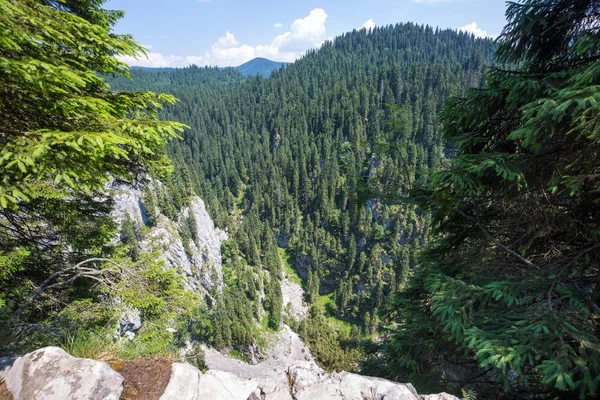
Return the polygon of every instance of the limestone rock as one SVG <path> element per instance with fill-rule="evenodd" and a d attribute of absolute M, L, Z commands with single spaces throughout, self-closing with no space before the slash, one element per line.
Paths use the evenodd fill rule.
<path fill-rule="evenodd" d="M 226 372 L 210 370 L 201 376 L 200 385 L 200 389 L 198 393 L 198 398 L 220 400 L 247 400 L 255 392 L 254 396 L 260 393 L 257 381 L 250 379 L 241 379 L 232 374 Z"/>
<path fill-rule="evenodd" d="M 120 332 L 122 333 L 131 332 L 135 334 L 142 326 L 141 315 L 140 311 L 136 309 L 126 309 L 119 323 Z"/>
<path fill-rule="evenodd" d="M 259 393 L 254 392 L 250 400 L 293 400 L 290 391 L 290 387 L 286 374 L 280 374 L 269 379 L 264 379 L 259 382 Z"/>
<path fill-rule="evenodd" d="M 304 291 L 300 285 L 293 282 L 286 276 L 282 282 L 281 286 L 283 303 L 284 304 L 285 312 L 287 312 L 297 320 L 299 321 L 308 316 L 308 306 L 303 302 Z"/>
<path fill-rule="evenodd" d="M 210 370 L 203 374 L 195 367 L 186 363 L 174 363 L 172 367 L 172 374 L 168 385 L 160 400 L 201 400 L 205 399 L 224 400 L 245 400 L 254 398 L 262 400 L 261 393 L 258 383 L 254 380 L 248 379 L 241 379 L 229 373 L 215 370 Z M 270 400 L 279 400 L 275 397 L 269 397 Z"/>
<path fill-rule="evenodd" d="M 12 392 L 15 400 L 118 400 L 123 389 L 123 380 L 122 376 L 110 368 L 107 363 L 86 359 L 73 357 L 60 348 L 52 347 L 46 347 L 18 358 L 0 358 L 0 377 L 4 379 L 8 389 Z"/>
<path fill-rule="evenodd" d="M 227 239 L 227 234 L 215 226 L 206 209 L 204 202 L 199 197 L 193 197 L 189 206 L 182 209 L 177 221 L 172 221 L 164 215 L 159 215 L 155 224 L 150 230 L 145 239 L 140 242 L 140 249 L 145 251 L 152 250 L 157 250 L 162 254 L 168 268 L 174 268 L 184 276 L 184 283 L 186 290 L 202 295 L 210 292 L 215 284 L 220 291 L 222 284 L 221 255 L 221 243 Z M 113 184 L 112 186 L 115 203 L 113 214 L 117 222 L 121 222 L 127 213 L 138 227 L 148 222 L 145 205 L 143 203 L 141 191 L 125 185 Z M 187 254 L 177 227 L 184 224 L 191 212 L 194 216 L 197 224 L 197 239 L 188 243 L 191 254 Z M 160 182 L 154 183 L 160 186 Z"/>
<path fill-rule="evenodd" d="M 419 396 L 412 385 L 398 383 L 383 379 L 363 376 L 346 372 L 338 373 L 327 373 L 312 362 L 300 361 L 293 364 L 288 371 L 292 384 L 291 392 L 295 400 L 324 399 L 332 399 L 359 400 L 368 399 L 379 400 L 384 399 L 407 400 L 419 400 Z"/>
<path fill-rule="evenodd" d="M 419 398 L 421 400 L 460 400 L 459 398 L 453 395 L 443 392 L 445 393 L 436 394 L 424 395 L 420 395 Z"/>
<path fill-rule="evenodd" d="M 160 399 L 161 400 L 175 400 L 179 399 L 186 400 L 202 400 L 199 395 L 200 389 L 200 382 L 202 374 L 200 370 L 188 363 L 174 363 L 172 366 L 172 374 L 168 385 Z"/>

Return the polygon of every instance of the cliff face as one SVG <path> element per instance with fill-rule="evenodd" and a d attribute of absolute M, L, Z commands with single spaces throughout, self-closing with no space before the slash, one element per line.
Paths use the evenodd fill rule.
<path fill-rule="evenodd" d="M 227 239 L 227 233 L 215 227 L 206 209 L 204 202 L 199 197 L 193 197 L 189 206 L 182 209 L 177 221 L 169 219 L 156 208 L 155 212 L 158 216 L 154 225 L 146 230 L 139 244 L 141 250 L 148 251 L 156 250 L 160 252 L 168 268 L 174 268 L 184 276 L 184 282 L 187 289 L 197 294 L 202 295 L 208 293 L 215 287 L 220 290 L 222 286 L 221 251 L 221 243 Z M 146 227 L 149 221 L 147 207 L 144 203 L 140 190 L 124 186 L 113 186 L 115 204 L 114 215 L 117 221 L 121 222 L 128 214 L 137 227 Z M 179 229 L 191 213 L 196 221 L 197 233 L 195 240 L 190 240 L 187 253 Z"/>

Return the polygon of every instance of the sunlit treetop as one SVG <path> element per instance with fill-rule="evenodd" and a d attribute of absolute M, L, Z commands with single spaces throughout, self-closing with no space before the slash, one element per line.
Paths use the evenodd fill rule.
<path fill-rule="evenodd" d="M 128 35 L 116 35 L 110 29 L 124 13 L 102 9 L 103 0 L 66 0 L 62 1 L 0 0 L 0 156 L 0 207 L 10 207 L 37 196 L 41 188 L 57 190 L 66 189 L 87 191 L 101 187 L 110 179 L 133 181 L 146 174 L 161 176 L 170 172 L 170 163 L 163 151 L 166 141 L 177 136 L 184 126 L 178 123 L 157 120 L 157 110 L 165 103 L 174 103 L 174 97 L 148 92 L 113 92 L 100 75 L 115 74 L 128 75 L 128 67 L 117 58 L 122 55 L 141 56 L 145 50 Z"/>

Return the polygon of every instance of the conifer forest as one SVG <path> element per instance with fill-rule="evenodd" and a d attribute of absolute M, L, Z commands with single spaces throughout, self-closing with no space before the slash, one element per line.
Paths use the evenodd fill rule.
<path fill-rule="evenodd" d="M 122 12 L 107 10 L 103 0 L 0 0 L 0 355 L 21 354 L 45 346 L 59 346 L 75 356 L 94 358 L 107 352 L 125 360 L 179 351 L 182 347 L 203 345 L 247 361 L 286 325 L 308 346 L 318 365 L 328 371 L 349 371 L 413 384 L 420 392 L 446 392 L 468 399 L 593 399 L 600 394 L 600 0 L 519 0 L 506 3 L 506 25 L 497 39 L 479 38 L 470 33 L 407 22 L 350 31 L 325 42 L 292 63 L 276 63 L 275 70 L 248 75 L 232 67 L 130 68 L 116 56 L 133 56 L 145 50 L 130 36 L 113 33 Z M 186 273 L 171 267 L 155 232 L 180 239 L 184 260 L 204 259 L 201 272 Z M 200 198 L 222 239 L 219 260 L 210 260 L 197 207 Z M 126 310 L 136 310 L 144 324 L 132 340 L 117 340 L 114 331 Z M 119 192 L 138 192 L 143 218 L 122 214 Z M 284 299 L 289 281 L 300 286 L 307 314 L 299 316 Z M 190 290 L 190 276 L 200 279 L 202 289 Z M 193 361 L 203 367 L 201 350 Z"/>

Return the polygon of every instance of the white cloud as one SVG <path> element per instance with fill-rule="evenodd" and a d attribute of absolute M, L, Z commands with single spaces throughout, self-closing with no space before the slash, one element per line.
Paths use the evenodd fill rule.
<path fill-rule="evenodd" d="M 170 55 L 166 56 L 159 53 L 149 52 L 148 57 L 137 60 L 131 57 L 121 57 L 121 60 L 132 66 L 167 67 L 181 67 L 193 64 L 201 66 L 209 65 L 228 66 L 237 66 L 257 57 L 263 57 L 279 61 L 292 62 L 303 55 L 310 48 L 319 47 L 327 39 L 325 23 L 328 16 L 322 8 L 316 8 L 311 11 L 308 16 L 295 20 L 288 31 L 277 36 L 271 43 L 254 46 L 240 43 L 231 32 L 227 31 L 224 36 L 220 37 L 204 55 L 200 56 L 195 55 L 183 57 Z M 365 24 L 370 22 L 375 25 L 370 19 Z"/>
<path fill-rule="evenodd" d="M 233 34 L 228 31 L 227 31 L 225 35 L 222 37 L 218 39 L 218 45 L 225 48 L 237 46 L 239 43 L 235 38 Z"/>
<path fill-rule="evenodd" d="M 466 25 L 459 28 L 457 30 L 461 31 L 474 34 L 475 36 L 479 38 L 483 38 L 488 37 L 487 32 L 477 27 L 477 23 L 476 22 L 472 22 L 472 23 Z"/>
<path fill-rule="evenodd" d="M 142 56 L 138 59 L 130 56 L 123 56 L 119 57 L 120 60 L 131 66 L 138 66 L 157 67 L 155 68 L 164 67 L 171 67 L 177 65 L 179 65 L 180 57 L 172 56 L 164 56 L 159 53 L 148 52 L 146 57 Z"/>
<path fill-rule="evenodd" d="M 372 18 L 371 18 L 365 22 L 361 27 L 360 29 L 363 29 L 370 30 L 374 28 L 375 28 L 376 24 L 374 22 Z"/>
<path fill-rule="evenodd" d="M 304 18 L 295 20 L 291 26 L 291 31 L 283 33 L 275 38 L 271 45 L 283 52 L 302 52 L 312 47 L 316 47 L 321 45 L 325 38 L 326 30 L 325 23 L 328 16 L 322 8 L 317 8 L 312 10 L 308 16 Z"/>
<path fill-rule="evenodd" d="M 283 27 L 283 24 L 278 22 L 276 24 L 275 22 L 273 26 L 276 28 L 280 28 Z"/>

